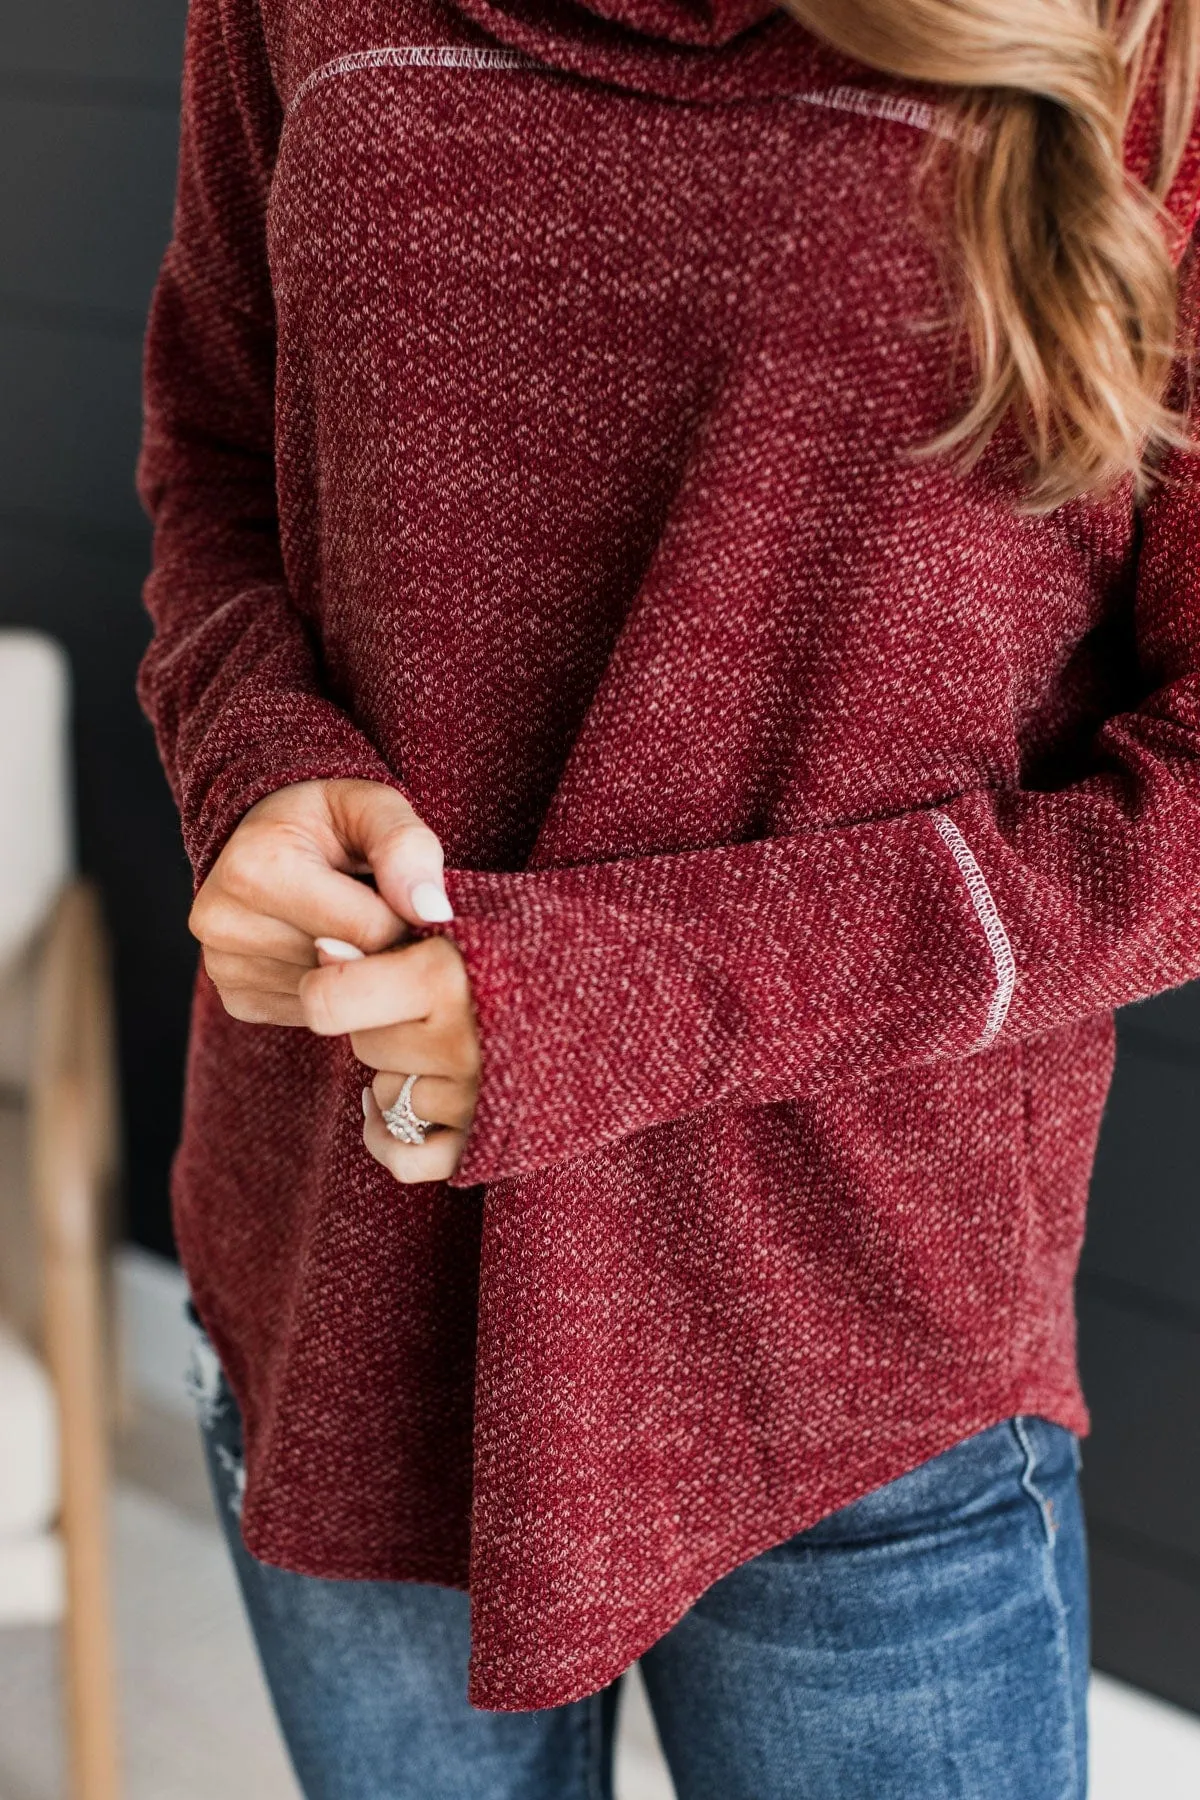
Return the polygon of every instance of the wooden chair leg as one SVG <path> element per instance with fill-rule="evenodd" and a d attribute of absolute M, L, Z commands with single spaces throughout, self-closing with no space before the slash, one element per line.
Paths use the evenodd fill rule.
<path fill-rule="evenodd" d="M 119 1800 L 113 1619 L 110 1586 L 107 1435 L 110 1411 L 101 1376 L 105 1361 L 98 1271 L 83 1257 L 48 1259 L 45 1277 L 46 1344 L 59 1403 L 61 1454 L 61 1527 L 65 1552 L 67 1600 L 63 1629 L 72 1800 Z"/>
<path fill-rule="evenodd" d="M 115 1658 L 109 1563 L 108 1456 L 111 1409 L 103 1276 L 108 1238 L 106 1192 L 114 1158 L 109 992 L 97 898 L 85 884 L 77 883 L 64 892 L 51 924 L 43 957 L 32 1087 L 32 1179 L 42 1247 L 45 1349 L 58 1399 L 61 1454 L 61 1524 L 66 1560 L 65 1668 L 72 1800 L 119 1800 Z"/>

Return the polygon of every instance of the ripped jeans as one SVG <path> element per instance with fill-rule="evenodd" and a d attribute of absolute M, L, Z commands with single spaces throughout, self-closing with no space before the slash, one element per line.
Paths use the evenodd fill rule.
<path fill-rule="evenodd" d="M 1038 1417 L 1019 1416 L 980 1432 L 719 1579 L 641 1660 L 643 1678 L 679 1800 L 1083 1800 L 1086 1792 L 1087 1586 L 1077 1440 L 1068 1430 Z M 415 1583 L 323 1580 L 267 1566 L 247 1553 L 238 1526 L 243 1478 L 241 1418 L 211 1346 L 199 1330 L 192 1378 L 216 1502 L 279 1721 L 306 1800 L 610 1800 L 619 1683 L 572 1704 L 536 1712 L 499 1714 L 471 1709 L 465 1698 L 470 1609 L 464 1593 Z"/>

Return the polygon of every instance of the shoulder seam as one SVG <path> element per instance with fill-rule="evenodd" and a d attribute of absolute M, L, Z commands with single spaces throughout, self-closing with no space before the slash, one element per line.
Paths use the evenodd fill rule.
<path fill-rule="evenodd" d="M 403 45 L 399 46 L 380 46 L 343 54 L 317 67 L 304 78 L 289 101 L 287 110 L 290 114 L 312 88 L 327 80 L 366 68 L 389 67 L 440 68 L 500 71 L 540 67 L 534 60 L 521 51 L 465 45 Z"/>
<path fill-rule="evenodd" d="M 506 72 L 527 70 L 553 74 L 562 72 L 521 51 L 483 46 L 443 44 L 380 45 L 339 55 L 313 69 L 299 84 L 287 105 L 287 114 L 293 113 L 310 91 L 325 81 L 366 69 L 383 67 Z M 827 90 L 801 91 L 789 97 L 796 103 L 879 118 L 943 136 L 955 136 L 955 125 L 940 108 L 927 102 L 842 83 Z"/>

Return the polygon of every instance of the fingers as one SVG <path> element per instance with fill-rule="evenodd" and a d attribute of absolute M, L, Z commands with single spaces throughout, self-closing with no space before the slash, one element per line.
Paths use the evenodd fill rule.
<path fill-rule="evenodd" d="M 350 1046 L 357 1060 L 367 1068 L 380 1072 L 418 1070 L 453 1078 L 470 1072 L 455 1034 L 446 1034 L 422 1020 L 410 1024 L 379 1028 L 373 1031 L 349 1034 Z"/>
<path fill-rule="evenodd" d="M 299 1027 L 304 1023 L 299 999 L 281 994 L 265 993 L 253 988 L 240 989 L 223 987 L 218 989 L 223 1006 L 228 1014 L 239 1021 L 252 1024 Z"/>
<path fill-rule="evenodd" d="M 469 1005 L 469 983 L 460 952 L 446 938 L 428 938 L 394 951 L 359 960 L 335 962 L 307 973 L 298 986 L 307 1025 L 319 1035 L 355 1034 L 393 1028 L 441 1014 L 447 1016 L 466 1010 Z"/>
<path fill-rule="evenodd" d="M 230 901 L 243 912 L 276 920 L 310 940 L 322 934 L 344 940 L 368 952 L 384 950 L 402 935 L 401 921 L 380 894 L 350 874 L 330 865 L 307 835 L 292 832 L 282 823 L 263 824 L 243 836 L 232 837 L 216 867 L 221 877 L 212 894 L 218 930 Z M 203 889 L 193 909 L 193 933 L 209 943 L 214 927 L 203 906 Z"/>
<path fill-rule="evenodd" d="M 363 1089 L 364 1120 L 363 1141 L 370 1154 L 392 1174 L 397 1181 L 407 1184 L 447 1180 L 457 1168 L 465 1141 L 465 1132 L 458 1130 L 439 1130 L 431 1134 L 423 1145 L 407 1145 L 391 1137 L 383 1122 L 379 1106 L 370 1089 Z"/>
<path fill-rule="evenodd" d="M 418 1118 L 465 1133 L 473 1116 L 475 1100 L 475 1085 L 460 1079 L 422 1073 L 415 1082 L 410 1094 L 410 1104 Z M 395 1104 L 405 1080 L 405 1075 L 393 1072 L 382 1072 L 375 1076 L 370 1089 L 381 1112 Z"/>
<path fill-rule="evenodd" d="M 217 950 L 205 945 L 202 955 L 206 972 L 219 990 L 252 989 L 259 992 L 297 999 L 300 982 L 305 970 L 298 963 L 261 956 L 248 956 Z"/>
<path fill-rule="evenodd" d="M 207 952 L 253 957 L 295 965 L 301 972 L 314 965 L 313 941 L 303 933 L 279 920 L 252 911 L 232 901 L 201 889 L 189 919 L 189 928 Z"/>
<path fill-rule="evenodd" d="M 324 1034 L 355 1029 L 353 1008 L 346 1022 L 325 1004 L 340 992 L 335 983 L 347 960 L 378 953 L 405 940 L 409 921 L 446 919 L 451 915 L 442 884 L 441 845 L 402 798 L 386 785 L 363 781 L 303 782 L 275 791 L 251 808 L 233 833 L 195 899 L 188 926 L 204 948 L 205 967 L 230 1015 L 246 1022 L 311 1026 Z M 424 1016 L 411 1011 L 423 974 L 434 1002 L 439 992 L 437 957 L 421 970 L 406 972 L 392 1019 Z M 330 986 L 313 990 L 310 1020 L 303 1001 L 303 979 L 317 965 L 329 968 Z M 397 910 L 379 890 L 380 875 L 399 905 Z M 375 888 L 354 877 L 375 871 Z M 382 1025 L 387 1013 L 369 1016 Z"/>
<path fill-rule="evenodd" d="M 241 1022 L 299 1027 L 304 1023 L 298 992 L 305 969 L 296 962 L 263 956 L 248 956 L 213 949 L 206 945 L 203 951 L 204 969 L 216 987 L 226 1011 Z"/>
<path fill-rule="evenodd" d="M 398 916 L 413 924 L 446 922 L 454 916 L 443 883 L 443 851 L 437 836 L 425 825 L 402 796 L 381 784 L 365 783 L 330 784 L 329 798 L 339 836 L 364 858 L 373 873 L 380 896 Z"/>
<path fill-rule="evenodd" d="M 451 912 L 442 881 L 442 851 L 438 839 L 420 820 L 407 801 L 384 784 L 365 781 L 302 782 L 272 793 L 250 810 L 231 837 L 196 897 L 188 925 L 206 949 L 233 955 L 262 957 L 312 967 L 314 939 L 341 940 L 347 953 L 377 953 L 404 940 L 407 924 L 450 919 Z M 355 878 L 357 872 L 374 873 L 375 887 Z"/>

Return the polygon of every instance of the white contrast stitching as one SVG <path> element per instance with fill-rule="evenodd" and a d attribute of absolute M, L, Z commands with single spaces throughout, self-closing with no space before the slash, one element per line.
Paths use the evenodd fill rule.
<path fill-rule="evenodd" d="M 531 58 L 520 51 L 469 46 L 441 45 L 408 45 L 404 46 L 383 46 L 344 54 L 313 70 L 300 84 L 290 102 L 288 112 L 294 111 L 304 96 L 317 84 L 332 78 L 366 68 L 391 66 L 400 67 L 500 70 L 531 68 L 538 66 Z"/>
<path fill-rule="evenodd" d="M 951 852 L 961 873 L 993 957 L 997 983 L 983 1031 L 971 1050 L 985 1050 L 997 1038 L 1005 1019 L 1015 986 L 1016 966 L 1011 944 L 985 877 L 961 832 L 947 814 L 934 810 L 930 816 L 936 830 Z"/>
<path fill-rule="evenodd" d="M 798 94 L 793 98 L 802 103 L 882 118 L 946 137 L 955 137 L 957 133 L 956 123 L 937 108 L 927 103 L 846 85 L 840 85 L 824 92 L 814 91 Z"/>
<path fill-rule="evenodd" d="M 286 110 L 291 114 L 311 88 L 327 80 L 363 69 L 379 67 L 440 68 L 499 71 L 549 68 L 525 53 L 509 49 L 447 45 L 406 45 L 377 47 L 343 54 L 310 72 L 296 90 Z M 797 102 L 881 118 L 945 136 L 955 136 L 955 126 L 938 108 L 924 102 L 841 84 L 826 91 L 803 92 L 792 97 Z"/>

